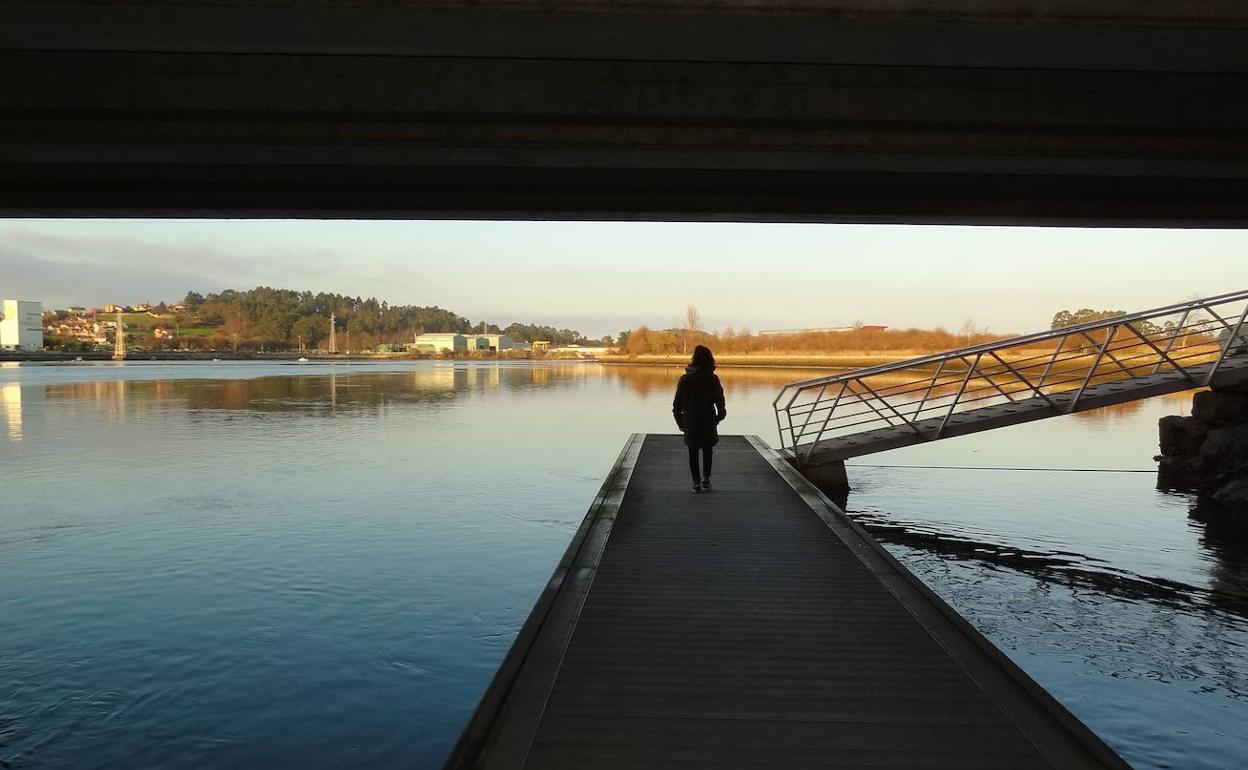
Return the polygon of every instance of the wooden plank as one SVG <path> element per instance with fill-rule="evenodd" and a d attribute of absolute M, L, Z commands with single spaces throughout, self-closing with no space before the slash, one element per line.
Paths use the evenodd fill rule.
<path fill-rule="evenodd" d="M 581 607 L 593 579 L 593 569 L 602 552 L 629 483 L 644 438 L 641 433 L 631 435 L 585 517 L 457 743 L 444 765 L 447 770 L 474 767 L 519 767 L 536 722 Z"/>
<path fill-rule="evenodd" d="M 726 436 L 715 451 L 716 489 L 701 495 L 690 494 L 681 437 L 650 435 L 641 444 L 624 497 L 598 547 L 581 547 L 566 569 L 591 575 L 566 598 L 556 596 L 540 628 L 524 644 L 547 654 L 527 653 L 510 679 L 497 679 L 486 700 L 511 704 L 491 711 L 493 722 L 470 725 L 474 738 L 461 744 L 448 767 L 601 768 L 724 767 L 1123 768 L 1127 765 L 1004 658 L 985 652 L 986 641 L 945 615 L 952 611 L 910 583 L 912 578 L 760 441 Z"/>

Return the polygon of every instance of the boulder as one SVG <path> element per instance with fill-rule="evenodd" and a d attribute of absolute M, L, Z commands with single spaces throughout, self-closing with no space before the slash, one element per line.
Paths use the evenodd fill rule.
<path fill-rule="evenodd" d="M 1208 434 L 1209 426 L 1191 417 L 1167 416 L 1160 419 L 1159 424 L 1160 447 L 1162 455 L 1168 457 L 1195 454 Z"/>
<path fill-rule="evenodd" d="M 1218 391 L 1203 391 L 1195 394 L 1192 406 L 1192 416 L 1208 425 L 1231 425 L 1239 423 L 1248 423 L 1248 392 L 1244 394 Z"/>
<path fill-rule="evenodd" d="M 1199 448 L 1199 454 L 1206 466 L 1219 477 L 1236 476 L 1248 476 L 1248 423 L 1211 429 Z"/>
<path fill-rule="evenodd" d="M 1213 476 L 1201 455 L 1190 455 L 1166 456 L 1159 457 L 1158 474 L 1158 486 L 1163 489 L 1198 490 L 1207 489 L 1212 482 Z"/>
<path fill-rule="evenodd" d="M 1221 370 L 1217 372 L 1210 383 L 1210 386 L 1214 392 L 1222 393 L 1243 394 L 1248 397 L 1248 369 L 1237 369 L 1233 370 Z"/>
<path fill-rule="evenodd" d="M 1214 500 L 1233 511 L 1248 511 L 1248 477 L 1241 477 L 1230 481 L 1218 487 L 1211 496 Z"/>

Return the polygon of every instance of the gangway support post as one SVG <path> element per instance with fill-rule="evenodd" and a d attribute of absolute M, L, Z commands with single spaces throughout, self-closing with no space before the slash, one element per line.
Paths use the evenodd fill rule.
<path fill-rule="evenodd" d="M 817 486 L 825 490 L 848 491 L 850 487 L 845 464 L 843 460 L 833 460 L 817 464 L 803 463 L 791 461 L 796 470 Z"/>

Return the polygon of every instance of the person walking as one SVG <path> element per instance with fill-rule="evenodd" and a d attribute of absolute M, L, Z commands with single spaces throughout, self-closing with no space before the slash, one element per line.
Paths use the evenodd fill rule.
<path fill-rule="evenodd" d="M 713 458 L 713 447 L 718 441 L 717 425 L 726 417 L 724 391 L 718 377 L 714 374 L 715 362 L 711 349 L 699 344 L 693 352 L 691 362 L 678 382 L 673 403 L 673 415 L 678 426 L 684 435 L 684 441 L 688 449 L 689 465 L 693 481 L 692 492 L 697 493 L 711 489 L 711 474 Z M 699 451 L 701 455 L 701 467 L 699 467 Z"/>

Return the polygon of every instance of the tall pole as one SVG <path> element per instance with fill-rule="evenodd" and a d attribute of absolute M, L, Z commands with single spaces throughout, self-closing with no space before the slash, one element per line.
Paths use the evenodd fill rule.
<path fill-rule="evenodd" d="M 336 342 L 336 314 L 331 312 L 329 335 L 329 344 L 331 353 L 337 353 Z"/>
<path fill-rule="evenodd" d="M 115 345 L 114 349 L 113 360 L 120 361 L 125 359 L 126 355 L 124 324 L 121 313 L 116 313 L 116 322 Z"/>

